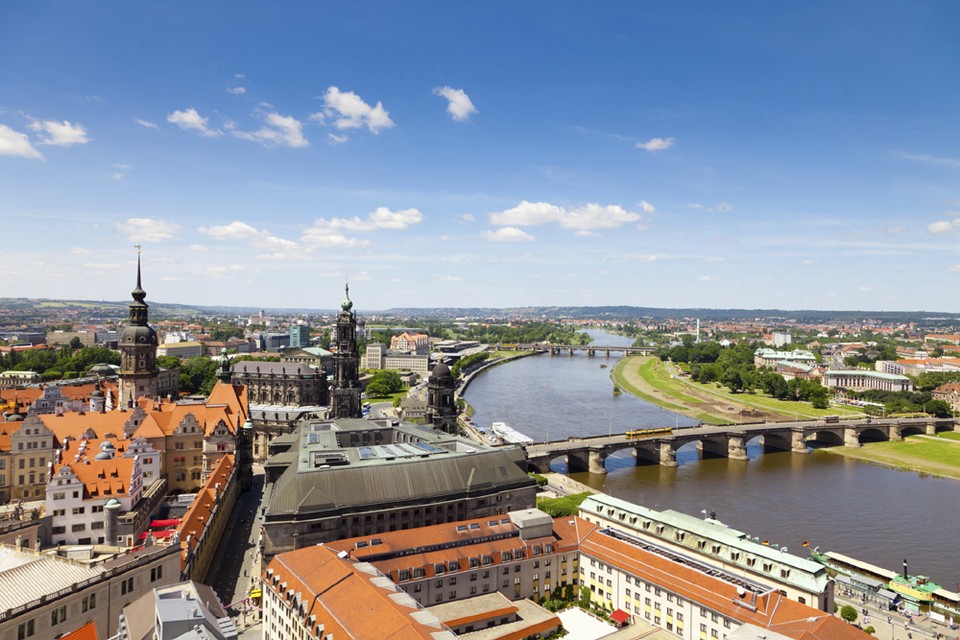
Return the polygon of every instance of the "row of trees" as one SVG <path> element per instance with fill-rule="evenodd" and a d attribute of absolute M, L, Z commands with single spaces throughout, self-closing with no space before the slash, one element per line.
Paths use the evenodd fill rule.
<path fill-rule="evenodd" d="M 104 346 L 84 347 L 79 346 L 65 346 L 55 349 L 32 349 L 21 352 L 14 351 L 0 357 L 0 370 L 34 371 L 40 374 L 43 380 L 54 380 L 64 378 L 75 378 L 84 374 L 92 365 L 100 363 L 120 365 L 120 354 Z"/>

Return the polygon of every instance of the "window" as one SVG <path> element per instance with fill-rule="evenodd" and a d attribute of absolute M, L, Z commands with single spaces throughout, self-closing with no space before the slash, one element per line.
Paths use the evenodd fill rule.
<path fill-rule="evenodd" d="M 82 598 L 82 602 L 81 611 L 85 612 L 91 609 L 94 609 L 96 605 L 96 595 L 97 594 L 93 593 L 89 595 Z"/>
<path fill-rule="evenodd" d="M 53 496 L 53 500 L 64 500 L 65 498 L 65 492 L 54 492 L 52 498 Z"/>
<path fill-rule="evenodd" d="M 104 523 L 101 521 L 96 521 L 91 523 L 91 530 L 96 530 L 105 528 L 104 527 Z"/>
<path fill-rule="evenodd" d="M 51 626 L 55 626 L 62 622 L 66 621 L 66 605 L 55 608 L 51 611 Z"/>
<path fill-rule="evenodd" d="M 124 595 L 133 591 L 133 577 L 129 578 L 121 581 L 121 595 Z"/>
<path fill-rule="evenodd" d="M 162 566 L 158 566 L 151 569 L 151 582 L 154 582 L 162 578 Z"/>
<path fill-rule="evenodd" d="M 86 526 L 85 523 L 76 523 L 71 525 L 71 532 L 81 532 L 86 530 Z"/>
<path fill-rule="evenodd" d="M 80 506 L 82 507 L 76 507 L 72 508 L 72 514 L 75 515 L 80 515 L 85 513 L 85 507 Z"/>
<path fill-rule="evenodd" d="M 34 635 L 35 631 L 35 625 L 34 620 L 30 620 L 19 624 L 18 629 L 18 640 L 23 640 Z"/>

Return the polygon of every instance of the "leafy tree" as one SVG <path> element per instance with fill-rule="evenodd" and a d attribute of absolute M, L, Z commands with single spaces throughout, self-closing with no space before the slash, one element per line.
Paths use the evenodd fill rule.
<path fill-rule="evenodd" d="M 216 380 L 217 363 L 205 356 L 195 356 L 188 359 L 181 365 L 179 377 L 180 391 L 189 394 L 198 394 L 207 395 L 211 392 Z"/>
<path fill-rule="evenodd" d="M 167 369 L 180 369 L 182 365 L 182 361 L 177 356 L 158 356 L 156 360 L 158 366 Z"/>
<path fill-rule="evenodd" d="M 78 336 L 73 336 L 69 342 L 69 346 L 73 349 L 79 349 L 83 346 L 81 341 Z"/>
<path fill-rule="evenodd" d="M 952 413 L 952 408 L 948 403 L 942 400 L 931 400 L 924 405 L 927 414 L 943 418 L 951 417 Z"/>
<path fill-rule="evenodd" d="M 857 610 L 853 606 L 849 605 L 842 605 L 840 612 L 840 617 L 849 623 L 853 623 L 857 620 L 858 616 Z"/>
<path fill-rule="evenodd" d="M 398 371 L 386 370 L 377 370 L 373 375 L 366 388 L 367 397 L 385 397 L 403 390 L 403 385 Z"/>

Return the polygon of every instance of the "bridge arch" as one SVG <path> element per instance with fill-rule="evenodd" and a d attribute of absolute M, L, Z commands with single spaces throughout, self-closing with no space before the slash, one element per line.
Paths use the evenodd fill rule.
<path fill-rule="evenodd" d="M 814 448 L 820 448 L 838 446 L 844 446 L 844 439 L 842 433 L 838 433 L 833 430 L 819 430 L 806 438 L 807 444 Z"/>
<path fill-rule="evenodd" d="M 909 426 L 904 426 L 900 428 L 900 433 L 902 437 L 925 434 L 926 432 L 925 427 L 918 425 L 911 425 Z"/>
<path fill-rule="evenodd" d="M 884 428 L 884 430 L 876 428 L 867 428 L 859 431 L 857 438 L 860 443 L 879 442 L 884 442 L 889 441 L 889 433 Z"/>

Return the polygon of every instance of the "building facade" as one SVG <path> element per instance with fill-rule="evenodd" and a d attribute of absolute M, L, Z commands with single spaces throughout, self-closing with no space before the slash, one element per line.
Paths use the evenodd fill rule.
<path fill-rule="evenodd" d="M 425 420 L 436 428 L 448 433 L 456 433 L 458 412 L 455 395 L 456 381 L 446 364 L 440 362 L 433 369 L 427 384 L 428 407 Z"/>

